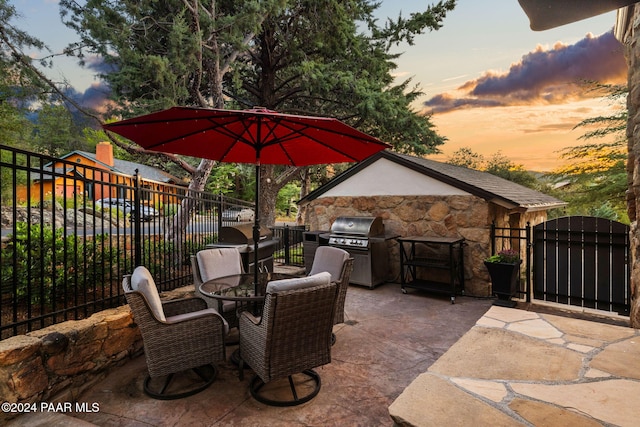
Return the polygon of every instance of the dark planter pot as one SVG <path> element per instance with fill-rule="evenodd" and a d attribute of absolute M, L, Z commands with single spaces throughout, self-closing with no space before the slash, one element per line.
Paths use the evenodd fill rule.
<path fill-rule="evenodd" d="M 491 278 L 492 288 L 492 293 L 496 295 L 499 301 L 506 302 L 509 304 L 499 304 L 504 305 L 515 306 L 515 302 L 513 303 L 510 302 L 511 298 L 515 295 L 518 289 L 518 282 L 521 260 L 517 263 L 494 263 L 485 261 L 484 263 L 487 268 Z"/>

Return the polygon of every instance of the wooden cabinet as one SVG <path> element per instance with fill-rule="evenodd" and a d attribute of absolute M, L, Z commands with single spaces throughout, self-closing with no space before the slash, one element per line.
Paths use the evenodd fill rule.
<path fill-rule="evenodd" d="M 452 302 L 454 304 L 456 295 L 464 293 L 464 238 L 428 237 L 420 236 L 398 237 L 400 247 L 401 287 L 403 293 L 407 293 L 407 288 L 412 288 L 429 291 L 449 294 Z"/>

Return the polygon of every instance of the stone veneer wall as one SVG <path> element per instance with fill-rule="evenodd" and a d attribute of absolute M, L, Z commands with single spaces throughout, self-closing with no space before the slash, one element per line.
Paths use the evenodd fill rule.
<path fill-rule="evenodd" d="M 383 220 L 386 232 L 405 237 L 413 235 L 447 237 L 465 237 L 467 245 L 465 249 L 465 290 L 467 295 L 478 296 L 490 296 L 489 277 L 483 262 L 490 252 L 490 231 L 491 217 L 489 204 L 483 199 L 473 196 L 430 196 L 382 196 L 360 197 L 325 197 L 312 200 L 307 207 L 307 217 L 305 223 L 309 225 L 309 230 L 328 230 L 335 219 L 340 216 L 380 216 Z M 399 283 L 400 267 L 398 243 L 393 239 L 389 244 L 389 263 L 390 271 L 388 280 Z"/>
<path fill-rule="evenodd" d="M 0 340 L 0 400 L 5 402 L 52 403 L 74 402 L 87 389 L 105 377 L 110 368 L 120 365 L 143 352 L 143 344 L 141 335 L 128 305 L 109 309 L 97 313 L 86 319 L 75 321 L 68 321 L 22 335 Z M 193 284 L 160 294 L 162 301 L 193 297 Z M 0 423 L 20 414 L 0 412 Z"/>
<path fill-rule="evenodd" d="M 627 178 L 628 182 L 627 205 L 631 226 L 630 236 L 631 250 L 631 291 L 632 299 L 631 304 L 630 323 L 633 328 L 640 328 L 640 235 L 637 214 L 640 210 L 640 67 L 640 11 L 640 7 L 636 5 L 633 9 L 633 16 L 629 21 L 631 26 L 624 36 L 625 54 L 629 68 L 628 75 L 629 94 L 627 99 L 628 115 L 628 121 L 626 134 L 628 147 Z"/>
<path fill-rule="evenodd" d="M 0 395 L 4 402 L 52 403 L 59 402 L 74 402 L 82 392 L 105 376 L 108 368 L 117 365 L 142 350 L 142 340 L 139 330 L 135 324 L 128 306 L 98 312 L 87 319 L 76 321 L 68 321 L 26 334 L 8 338 L 0 341 Z M 3 413 L 0 416 L 1 421 L 20 414 Z"/>

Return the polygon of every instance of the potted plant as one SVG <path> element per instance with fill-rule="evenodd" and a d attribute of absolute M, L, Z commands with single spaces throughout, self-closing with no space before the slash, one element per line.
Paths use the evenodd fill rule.
<path fill-rule="evenodd" d="M 513 249 L 504 249 L 486 259 L 484 263 L 487 268 L 491 278 L 492 288 L 492 293 L 499 297 L 495 305 L 514 307 L 516 304 L 510 300 L 517 291 L 521 260 L 519 252 Z"/>

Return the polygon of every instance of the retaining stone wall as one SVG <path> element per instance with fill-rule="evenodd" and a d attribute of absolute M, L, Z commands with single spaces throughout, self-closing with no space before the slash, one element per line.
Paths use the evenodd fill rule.
<path fill-rule="evenodd" d="M 139 330 L 135 324 L 128 306 L 124 306 L 96 313 L 87 319 L 76 321 L 68 321 L 26 334 L 5 339 L 0 341 L 0 395 L 4 402 L 26 402 L 30 403 L 49 402 L 74 402 L 82 392 L 105 377 L 108 368 L 118 365 L 142 350 L 142 340 Z M 0 420 L 7 419 L 18 414 L 1 413 Z"/>
<path fill-rule="evenodd" d="M 128 305 L 102 311 L 86 319 L 75 321 L 68 321 L 22 335 L 0 340 L 0 397 L 3 402 L 40 403 L 74 402 L 86 390 L 104 378 L 110 368 L 118 366 L 143 352 L 143 344 L 141 335 Z M 162 301 L 193 297 L 193 284 L 160 294 Z M 0 413 L 0 423 L 20 414 Z"/>

